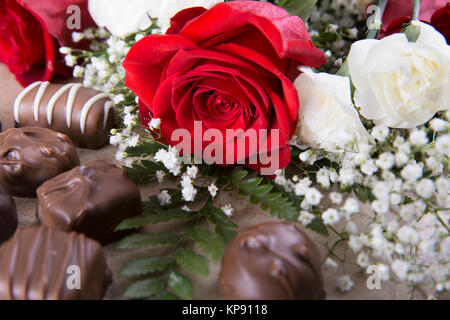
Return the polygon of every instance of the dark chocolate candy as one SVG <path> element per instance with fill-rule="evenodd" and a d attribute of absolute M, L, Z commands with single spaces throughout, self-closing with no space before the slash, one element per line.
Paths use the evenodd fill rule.
<path fill-rule="evenodd" d="M 18 224 L 18 220 L 15 202 L 11 196 L 5 192 L 1 186 L 0 189 L 0 244 L 9 239 L 14 233 L 17 228 Z"/>
<path fill-rule="evenodd" d="M 93 240 L 74 232 L 68 233 L 42 226 L 38 227 L 19 228 L 11 239 L 4 243 L 0 248 L 0 299 L 5 300 L 82 300 L 101 299 L 111 279 L 111 273 L 108 268 L 100 244 Z"/>
<path fill-rule="evenodd" d="M 313 242 L 292 223 L 284 222 L 276 222 L 257 225 L 239 233 L 227 247 L 222 263 L 222 267 L 220 275 L 220 284 L 223 298 L 234 300 L 290 300 L 321 299 L 325 298 L 324 286 L 319 252 Z"/>
<path fill-rule="evenodd" d="M 72 83 L 64 85 L 54 84 L 47 82 L 35 82 L 23 90 L 16 99 L 14 106 L 14 115 L 16 127 L 35 126 L 49 128 L 67 135 L 72 139 L 76 146 L 84 148 L 97 149 L 108 143 L 109 134 L 114 125 L 114 118 L 110 96 L 95 90 L 83 87 L 80 84 Z"/>
<path fill-rule="evenodd" d="M 30 127 L 31 128 L 9 129 L 0 134 L 0 182 L 10 194 L 20 197 L 36 197 L 36 190 L 43 182 L 56 176 L 79 165 L 79 158 L 75 147 L 70 139 L 63 134 L 55 132 L 50 129 Z"/>
<path fill-rule="evenodd" d="M 102 161 L 96 161 L 77 167 L 46 182 L 37 190 L 38 198 L 37 214 L 40 221 L 45 225 L 67 231 L 72 230 L 85 234 L 103 244 L 107 244 L 123 237 L 128 233 L 114 232 L 114 228 L 124 219 L 138 215 L 142 213 L 142 204 L 139 190 L 133 181 L 129 179 L 124 170 Z"/>

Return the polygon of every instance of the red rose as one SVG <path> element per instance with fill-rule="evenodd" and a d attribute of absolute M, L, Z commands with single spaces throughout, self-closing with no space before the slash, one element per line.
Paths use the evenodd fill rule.
<path fill-rule="evenodd" d="M 383 17 L 383 26 L 380 35 L 380 39 L 391 34 L 400 32 L 404 28 L 404 24 L 406 24 L 411 20 L 414 2 L 413 0 L 397 0 L 393 1 L 388 1 Z M 450 18 L 450 1 L 446 0 L 430 0 L 421 2 L 420 16 L 419 17 L 421 21 L 431 24 L 437 30 L 443 34 L 446 38 L 448 44 L 450 38 L 449 34 Z"/>
<path fill-rule="evenodd" d="M 0 62 L 5 63 L 21 84 L 25 86 L 37 80 L 48 81 L 56 74 L 70 76 L 70 70 L 66 67 L 58 49 L 60 45 L 68 45 L 73 46 L 71 39 L 71 31 L 66 26 L 66 20 L 69 16 L 66 11 L 69 6 L 75 4 L 81 8 L 81 29 L 94 25 L 94 23 L 87 11 L 87 0 L 10 0 L 0 0 Z"/>
<path fill-rule="evenodd" d="M 201 130 L 213 129 L 225 134 L 227 129 L 240 129 L 242 134 L 230 139 L 202 141 L 200 148 L 194 146 L 189 153 L 200 154 L 213 145 L 222 149 L 224 157 L 234 156 L 231 162 L 217 164 L 243 163 L 256 170 L 270 166 L 258 157 L 265 154 L 279 153 L 279 168 L 285 168 L 290 160 L 290 150 L 287 144 L 294 133 L 297 125 L 299 105 L 298 95 L 292 81 L 298 75 L 297 66 L 304 65 L 319 67 L 325 62 L 325 57 L 313 44 L 302 20 L 289 14 L 279 7 L 266 2 L 246 1 L 234 1 L 218 4 L 209 10 L 197 7 L 184 10 L 173 17 L 171 26 L 166 35 L 150 35 L 140 41 L 132 47 L 123 64 L 126 71 L 126 85 L 139 96 L 141 120 L 146 126 L 151 117 L 162 119 L 161 135 L 173 147 L 180 141 L 171 136 L 180 127 L 190 132 L 194 145 L 202 138 L 195 135 L 195 121 L 202 121 Z M 268 133 L 267 137 L 249 138 L 254 131 L 264 131 Z M 243 140 L 251 143 L 241 149 Z"/>

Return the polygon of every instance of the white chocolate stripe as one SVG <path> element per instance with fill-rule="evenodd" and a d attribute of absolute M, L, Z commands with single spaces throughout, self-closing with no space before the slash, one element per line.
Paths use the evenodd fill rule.
<path fill-rule="evenodd" d="M 113 107 L 113 103 L 110 101 L 109 101 L 105 103 L 104 108 L 104 115 L 103 128 L 106 128 L 106 126 L 108 118 L 110 112 Z"/>
<path fill-rule="evenodd" d="M 80 119 L 80 123 L 81 133 L 84 134 L 85 132 L 86 125 L 87 121 L 87 116 L 92 106 L 98 101 L 102 99 L 108 98 L 110 97 L 108 94 L 100 93 L 88 100 L 83 107 L 81 112 Z"/>
<path fill-rule="evenodd" d="M 70 88 L 74 85 L 72 82 L 71 84 L 67 84 L 54 93 L 54 94 L 51 98 L 47 106 L 47 121 L 49 126 L 51 126 L 52 125 L 53 113 L 57 100 Z"/>
<path fill-rule="evenodd" d="M 19 124 L 20 122 L 20 106 L 22 101 L 25 96 L 35 88 L 43 83 L 40 81 L 38 81 L 31 84 L 20 93 L 17 97 L 14 103 L 14 118 L 15 122 Z"/>
<path fill-rule="evenodd" d="M 42 98 L 46 90 L 50 83 L 51 82 L 46 81 L 41 84 L 37 92 L 35 97 L 33 106 L 34 116 L 35 121 L 38 122 L 39 120 L 39 109 Z"/>
<path fill-rule="evenodd" d="M 71 89 L 70 89 L 66 106 L 66 120 L 67 128 L 70 128 L 71 126 L 72 112 L 74 104 L 75 98 L 79 89 L 81 88 L 81 84 L 74 84 Z"/>

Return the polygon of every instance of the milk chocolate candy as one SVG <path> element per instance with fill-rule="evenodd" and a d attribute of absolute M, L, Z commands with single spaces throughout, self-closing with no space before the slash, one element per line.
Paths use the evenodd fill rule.
<path fill-rule="evenodd" d="M 44 128 L 31 127 L 29 128 L 13 128 L 0 133 L 0 184 L 4 186 L 11 195 L 22 197 L 36 197 L 36 189 L 45 181 L 73 168 L 79 164 L 79 158 L 75 147 L 70 139 L 63 134 Z"/>
<path fill-rule="evenodd" d="M 72 83 L 64 85 L 54 84 L 47 82 L 35 82 L 23 90 L 16 99 L 14 105 L 14 116 L 16 127 L 23 127 L 32 126 L 48 128 L 65 134 L 70 137 L 76 146 L 83 148 L 98 149 L 107 143 L 109 138 L 109 134 L 114 125 L 112 106 L 109 95 L 100 92 L 95 90 L 83 87 L 80 84 Z"/>
<path fill-rule="evenodd" d="M 18 224 L 18 220 L 15 202 L 14 202 L 13 198 L 9 195 L 0 187 L 0 244 L 9 239 L 14 233 L 17 228 Z"/>
<path fill-rule="evenodd" d="M 93 240 L 74 232 L 68 233 L 42 226 L 38 227 L 19 228 L 11 239 L 4 243 L 0 248 L 0 300 L 92 300 L 101 299 L 111 280 L 111 273 L 108 268 L 100 244 Z"/>
<path fill-rule="evenodd" d="M 136 216 L 142 213 L 142 204 L 139 190 L 133 181 L 128 178 L 125 171 L 103 161 L 96 161 L 73 169 L 46 182 L 37 190 L 38 198 L 37 216 L 44 225 L 68 231 L 72 230 L 83 233 L 105 245 L 121 238 L 128 233 L 120 232 L 114 232 L 115 227 L 126 218 Z"/>
<path fill-rule="evenodd" d="M 240 300 L 288 300 L 321 299 L 325 298 L 325 293 L 319 253 L 313 242 L 292 223 L 282 222 L 276 222 L 257 225 L 239 233 L 232 241 L 227 248 L 222 263 L 222 267 L 220 275 L 220 283 L 223 299 Z"/>

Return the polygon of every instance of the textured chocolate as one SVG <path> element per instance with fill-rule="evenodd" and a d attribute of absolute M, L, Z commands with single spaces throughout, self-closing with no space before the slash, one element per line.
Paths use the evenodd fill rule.
<path fill-rule="evenodd" d="M 37 190 L 38 198 L 37 216 L 42 223 L 48 226 L 68 231 L 73 230 L 87 235 L 103 244 L 108 244 L 121 238 L 128 233 L 120 232 L 114 232 L 115 227 L 124 219 L 138 215 L 142 213 L 142 204 L 139 189 L 132 180 L 127 177 L 125 170 L 102 161 L 97 161 L 77 167 L 46 182 Z"/>
<path fill-rule="evenodd" d="M 19 228 L 11 239 L 3 244 L 0 248 L 0 299 L 5 300 L 82 300 L 101 299 L 111 279 L 111 273 L 108 268 L 100 244 L 93 240 L 73 232 L 69 233 L 41 226 L 37 227 Z M 79 275 L 79 287 L 76 283 L 77 275 Z"/>
<path fill-rule="evenodd" d="M 233 300 L 302 300 L 325 299 L 325 293 L 319 252 L 312 241 L 292 223 L 284 222 L 276 222 L 257 225 L 239 233 L 227 247 L 222 263 L 222 267 L 219 280 L 223 298 Z"/>
<path fill-rule="evenodd" d="M 36 190 L 43 182 L 56 176 L 79 165 L 79 158 L 75 147 L 70 139 L 63 134 L 55 132 L 51 130 L 43 128 L 29 127 L 31 128 L 9 129 L 0 134 L 0 182 L 10 194 L 20 197 L 36 197 Z"/>
<path fill-rule="evenodd" d="M 18 224 L 18 220 L 15 202 L 12 197 L 5 192 L 1 186 L 0 189 L 0 244 L 9 239 L 14 233 L 17 228 Z"/>
<path fill-rule="evenodd" d="M 70 137 L 76 146 L 83 148 L 98 149 L 108 142 L 110 131 L 114 125 L 114 118 L 110 96 L 95 90 L 83 87 L 80 84 L 72 83 L 64 85 L 52 84 L 48 82 L 35 82 L 23 90 L 16 99 L 14 106 L 14 115 L 16 127 L 23 127 L 34 126 L 48 128 L 65 134 Z"/>

